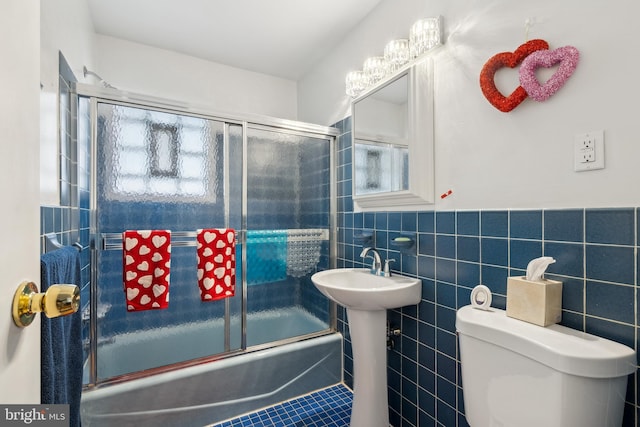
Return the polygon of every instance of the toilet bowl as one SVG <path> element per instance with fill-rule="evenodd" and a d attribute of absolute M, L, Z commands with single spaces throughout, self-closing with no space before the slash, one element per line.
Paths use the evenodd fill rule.
<path fill-rule="evenodd" d="M 636 371 L 635 351 L 621 344 L 559 325 L 541 327 L 508 317 L 503 310 L 493 309 L 486 311 L 467 306 L 457 310 L 456 327 L 459 338 L 462 381 L 466 419 L 471 427 L 619 427 L 622 423 L 628 375 Z"/>

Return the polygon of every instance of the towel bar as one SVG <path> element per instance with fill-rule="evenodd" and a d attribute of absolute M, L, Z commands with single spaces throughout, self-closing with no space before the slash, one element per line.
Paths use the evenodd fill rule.
<path fill-rule="evenodd" d="M 49 252 L 58 249 L 62 248 L 63 246 L 58 240 L 56 233 L 46 233 L 44 236 L 44 244 L 45 252 Z M 73 246 L 80 251 L 83 249 L 82 244 L 76 241 L 72 246 Z"/>
<path fill-rule="evenodd" d="M 171 243 L 172 247 L 196 246 L 196 231 L 187 231 L 181 232 L 171 232 Z M 122 233 L 102 233 L 101 236 L 102 245 L 101 243 L 102 250 L 107 250 L 122 249 Z M 236 232 L 236 239 L 238 239 L 238 232 Z"/>
<path fill-rule="evenodd" d="M 319 241 L 329 240 L 329 231 L 326 229 L 290 229 L 282 231 L 287 233 L 287 242 L 312 241 Z M 178 231 L 171 233 L 171 243 L 172 247 L 179 247 L 196 246 L 196 231 Z M 101 233 L 100 246 L 102 250 L 122 250 L 122 233 Z M 236 230 L 236 243 L 241 243 L 242 237 L 244 231 Z M 280 231 L 278 230 L 264 230 L 267 231 Z"/>

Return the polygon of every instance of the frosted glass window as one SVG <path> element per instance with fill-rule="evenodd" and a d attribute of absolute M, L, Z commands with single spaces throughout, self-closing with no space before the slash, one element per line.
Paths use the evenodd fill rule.
<path fill-rule="evenodd" d="M 142 178 L 130 177 L 121 177 L 117 182 L 117 188 L 126 188 L 128 193 L 144 193 L 146 186 L 144 181 Z"/>
<path fill-rule="evenodd" d="M 201 133 L 196 126 L 192 128 L 187 127 L 182 129 L 181 138 L 181 148 L 182 152 L 187 153 L 201 153 L 203 149 L 203 141 L 201 137 Z"/>
<path fill-rule="evenodd" d="M 125 121 L 125 125 L 120 130 L 120 141 L 126 141 L 126 146 L 132 148 L 137 148 L 144 149 L 145 145 L 145 138 L 146 126 L 141 122 L 137 122 Z"/>
<path fill-rule="evenodd" d="M 98 103 L 99 131 L 99 143 L 103 145 L 105 169 L 110 171 L 104 182 L 105 198 L 112 200 L 161 200 L 179 202 L 216 202 L 216 195 L 222 180 L 221 162 L 223 150 L 222 136 L 224 132 L 224 123 L 200 118 L 123 106 Z"/>
<path fill-rule="evenodd" d="M 206 162 L 202 157 L 198 156 L 187 155 L 183 155 L 182 159 L 183 171 L 183 178 L 191 178 L 195 179 L 199 177 L 201 172 L 206 166 Z M 186 184 L 186 182 L 183 183 Z"/>
<path fill-rule="evenodd" d="M 138 151 L 128 150 L 120 153 L 120 173 L 125 176 L 132 175 L 144 175 L 143 167 L 146 162 L 146 154 L 142 151 Z"/>
<path fill-rule="evenodd" d="M 155 176 L 172 176 L 174 177 L 178 175 L 177 162 L 178 143 L 177 138 L 177 128 L 173 127 L 168 127 L 160 128 L 156 126 L 152 126 L 150 152 L 151 150 L 151 174 Z"/>

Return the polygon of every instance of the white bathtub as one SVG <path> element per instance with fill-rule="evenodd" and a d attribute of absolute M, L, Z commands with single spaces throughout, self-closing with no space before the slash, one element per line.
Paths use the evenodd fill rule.
<path fill-rule="evenodd" d="M 340 334 L 334 333 L 268 349 L 239 355 L 216 361 L 108 386 L 83 393 L 81 405 L 82 424 L 86 427 L 94 426 L 139 427 L 151 426 L 200 427 L 220 421 L 326 387 L 342 381 L 342 338 Z"/>

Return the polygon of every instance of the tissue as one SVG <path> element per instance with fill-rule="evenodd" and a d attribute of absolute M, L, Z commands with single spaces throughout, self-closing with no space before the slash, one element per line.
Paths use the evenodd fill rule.
<path fill-rule="evenodd" d="M 556 262 L 555 258 L 544 256 L 532 260 L 528 263 L 526 273 L 526 280 L 533 281 L 541 281 L 542 277 L 549 265 Z"/>
<path fill-rule="evenodd" d="M 507 316 L 542 326 L 546 326 L 560 322 L 562 314 L 562 282 L 543 278 L 544 273 L 549 265 L 555 263 L 555 259 L 551 257 L 540 257 L 530 261 L 527 267 L 526 276 L 516 277 L 509 277 L 507 281 L 507 295 L 506 312 Z"/>

